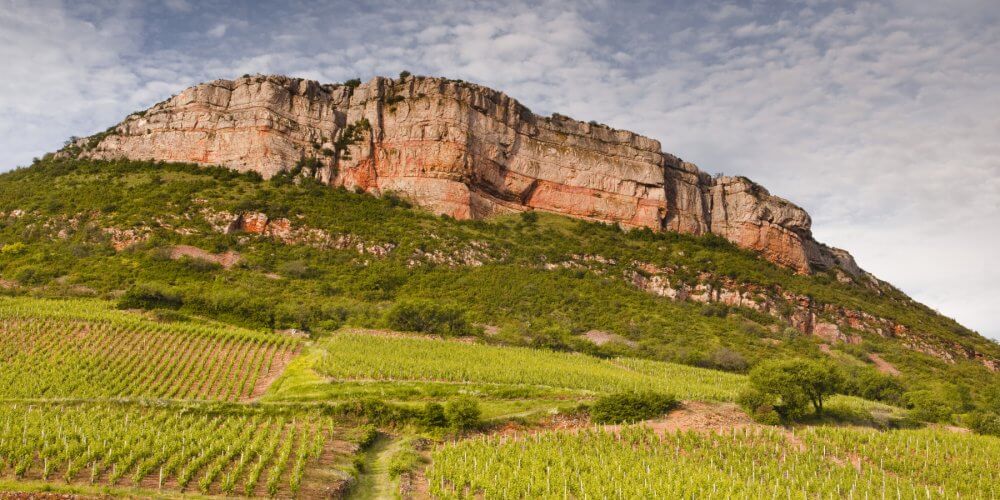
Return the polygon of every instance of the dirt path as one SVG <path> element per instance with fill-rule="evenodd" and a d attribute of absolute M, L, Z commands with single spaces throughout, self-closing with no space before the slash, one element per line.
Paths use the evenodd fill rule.
<path fill-rule="evenodd" d="M 874 353 L 869 353 L 868 357 L 875 365 L 878 370 L 883 373 L 894 376 L 899 376 L 901 373 L 895 366 L 881 358 L 878 354 Z"/>
<path fill-rule="evenodd" d="M 400 440 L 394 436 L 380 434 L 374 443 L 364 452 L 363 470 L 355 486 L 351 491 L 348 498 L 353 499 L 389 499 L 398 498 L 398 486 L 391 478 L 389 474 L 389 462 L 391 458 L 399 448 Z"/>

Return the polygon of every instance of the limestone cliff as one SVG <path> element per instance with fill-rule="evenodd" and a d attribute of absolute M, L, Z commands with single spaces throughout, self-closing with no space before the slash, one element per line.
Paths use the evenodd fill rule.
<path fill-rule="evenodd" d="M 243 171 L 257 171 L 266 178 L 293 169 L 332 185 L 364 190 L 377 195 L 393 190 L 432 211 L 458 218 L 480 218 L 509 211 L 540 210 L 609 223 L 698 234 L 715 233 L 776 263 L 802 272 L 838 266 L 852 275 L 861 273 L 848 252 L 823 246 L 811 237 L 811 219 L 804 210 L 743 177 L 711 177 L 692 164 L 662 152 L 660 142 L 633 133 L 559 116 L 540 117 L 501 92 L 461 81 L 413 76 L 401 79 L 376 78 L 359 85 L 333 85 L 279 76 L 247 76 L 233 81 L 219 80 L 194 86 L 144 112 L 136 113 L 105 133 L 79 141 L 83 157 L 149 159 L 220 165 Z"/>

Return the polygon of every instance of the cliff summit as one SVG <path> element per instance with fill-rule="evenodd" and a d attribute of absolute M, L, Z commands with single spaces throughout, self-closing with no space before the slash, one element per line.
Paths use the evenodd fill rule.
<path fill-rule="evenodd" d="M 810 217 L 803 209 L 743 177 L 710 176 L 695 165 L 663 152 L 659 141 L 630 132 L 560 116 L 541 117 L 501 92 L 467 82 L 431 77 L 407 76 L 397 79 L 377 77 L 365 83 L 327 84 L 282 76 L 246 76 L 233 80 L 218 80 L 193 86 L 147 110 L 133 114 L 108 131 L 76 142 L 80 156 L 100 159 L 129 158 L 219 165 L 242 171 L 256 171 L 266 178 L 285 172 L 312 176 L 324 183 L 376 194 L 395 192 L 432 211 L 461 219 L 484 218 L 497 213 L 538 210 L 637 228 L 718 235 L 800 273 L 835 267 L 856 276 L 862 273 L 848 252 L 823 245 L 812 238 Z"/>

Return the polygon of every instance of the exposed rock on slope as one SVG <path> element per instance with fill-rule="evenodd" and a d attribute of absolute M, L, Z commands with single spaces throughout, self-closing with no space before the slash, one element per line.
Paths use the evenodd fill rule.
<path fill-rule="evenodd" d="M 743 177 L 711 177 L 692 164 L 662 152 L 658 141 L 629 132 L 559 116 L 539 117 L 505 94 L 474 84 L 438 78 L 410 77 L 400 80 L 377 78 L 357 86 L 331 85 L 279 76 L 247 76 L 234 81 L 219 80 L 194 86 L 146 111 L 132 115 L 108 132 L 79 142 L 84 157 L 147 159 L 221 165 L 270 177 L 284 171 L 302 170 L 326 183 L 381 194 L 392 190 L 435 212 L 459 218 L 479 218 L 498 213 L 534 209 L 623 225 L 698 234 L 716 233 L 779 264 L 804 272 L 837 266 L 854 275 L 861 273 L 848 252 L 823 246 L 812 238 L 807 212 Z"/>

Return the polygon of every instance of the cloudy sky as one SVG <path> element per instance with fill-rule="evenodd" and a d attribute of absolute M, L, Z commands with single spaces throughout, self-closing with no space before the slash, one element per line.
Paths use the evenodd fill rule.
<path fill-rule="evenodd" d="M 922 301 L 988 336 L 1000 338 L 1000 71 L 1000 11 L 995 0 L 775 1 L 724 2 L 588 1 L 539 3 L 405 2 L 198 2 L 191 0 L 128 2 L 64 2 L 0 0 L 0 171 L 12 168 L 60 146 L 67 137 L 92 133 L 200 81 L 252 73 L 280 73 L 331 82 L 409 71 L 475 81 L 505 91 L 542 115 L 555 112 L 630 129 L 661 140 L 665 149 L 712 172 L 747 175 L 812 213 L 817 239 L 852 251 L 861 265 Z"/>

